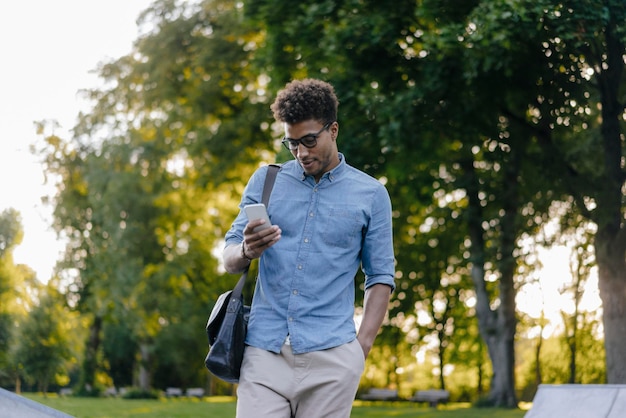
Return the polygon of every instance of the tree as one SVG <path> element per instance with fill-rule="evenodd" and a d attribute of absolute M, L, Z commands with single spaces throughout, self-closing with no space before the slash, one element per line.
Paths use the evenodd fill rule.
<path fill-rule="evenodd" d="M 73 323 L 63 303 L 63 298 L 53 286 L 42 287 L 38 297 L 38 302 L 33 306 L 28 315 L 20 325 L 16 337 L 17 341 L 14 358 L 23 370 L 27 379 L 35 382 L 39 391 L 46 393 L 51 383 L 58 383 L 59 376 L 67 375 L 66 363 L 71 359 L 71 353 L 68 335 Z"/>
<path fill-rule="evenodd" d="M 0 214 L 0 313 L 6 314 L 10 313 L 11 307 L 14 303 L 14 297 L 20 280 L 19 271 L 13 260 L 13 253 L 16 247 L 21 244 L 23 237 L 23 229 L 19 212 L 14 209 L 11 208 L 3 210 Z"/>
<path fill-rule="evenodd" d="M 579 213 L 597 225 L 594 243 L 599 271 L 609 383 L 623 383 L 626 379 L 626 355 L 622 348 L 625 342 L 626 321 L 620 313 L 626 304 L 624 210 L 623 191 L 624 174 L 622 165 L 624 125 L 624 110 L 623 95 L 626 9 L 621 1 L 564 2 L 542 1 L 489 7 L 486 2 L 482 13 L 477 14 L 465 36 L 468 63 L 474 61 L 464 74 L 472 84 L 485 79 L 494 84 L 499 80 L 510 80 L 511 88 L 525 86 L 528 94 L 519 96 L 520 100 L 501 103 L 501 114 L 509 121 L 526 130 L 536 156 L 535 173 L 545 177 L 543 195 L 548 192 L 553 200 L 561 200 L 573 203 L 575 208 L 571 218 L 576 220 Z M 521 57 L 527 57 L 525 66 L 511 66 Z M 534 208 L 537 214 L 549 215 L 545 208 Z M 526 33 L 526 39 L 520 39 L 519 33 Z"/>
<path fill-rule="evenodd" d="M 622 349 L 626 343 L 626 317 L 622 314 L 626 301 L 626 226 L 624 222 L 625 205 L 623 190 L 625 176 L 623 164 L 625 124 L 624 84 L 626 80 L 624 55 L 626 51 L 626 9 L 622 1 L 588 2 L 581 3 L 570 1 L 552 6 L 545 19 L 546 45 L 546 55 L 550 54 L 552 75 L 546 82 L 552 84 L 564 79 L 568 80 L 559 94 L 546 95 L 546 99 L 553 104 L 553 110 L 537 105 L 538 117 L 529 121 L 540 133 L 541 143 L 546 152 L 556 152 L 555 161 L 560 170 L 557 178 L 562 178 L 579 212 L 598 226 L 594 241 L 596 261 L 598 265 L 600 294 L 603 304 L 607 378 L 609 383 L 626 383 L 626 352 Z M 571 134 L 560 140 L 548 128 L 557 125 L 571 126 Z M 583 95 L 567 95 L 569 85 L 583 85 Z"/>
<path fill-rule="evenodd" d="M 580 356 L 579 350 L 580 342 L 580 331 L 585 325 L 584 321 L 587 315 L 581 311 L 581 302 L 591 271 L 596 266 L 592 252 L 592 241 L 591 237 L 592 233 L 587 225 L 583 223 L 573 240 L 575 243 L 571 249 L 570 259 L 569 264 L 573 282 L 564 284 L 560 293 L 571 293 L 573 302 L 573 312 L 569 313 L 565 311 L 561 311 L 564 325 L 564 338 L 569 351 L 569 383 L 578 383 L 577 372 L 577 361 Z"/>
<path fill-rule="evenodd" d="M 2 386 L 9 386 L 15 384 L 16 390 L 20 391 L 20 381 L 19 368 L 15 366 L 12 356 L 16 342 L 15 323 L 25 316 L 25 310 L 29 307 L 23 305 L 28 298 L 24 298 L 26 290 L 24 284 L 34 279 L 34 272 L 25 266 L 15 265 L 13 259 L 13 251 L 21 244 L 23 236 L 23 229 L 19 212 L 9 207 L 0 213 L 0 382 Z"/>

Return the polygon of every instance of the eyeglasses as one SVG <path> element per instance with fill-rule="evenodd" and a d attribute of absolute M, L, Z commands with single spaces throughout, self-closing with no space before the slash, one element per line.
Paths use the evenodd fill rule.
<path fill-rule="evenodd" d="M 333 122 L 329 122 L 323 126 L 321 130 L 314 134 L 309 134 L 302 137 L 298 139 L 293 139 L 286 137 L 283 138 L 282 143 L 288 150 L 293 151 L 298 149 L 299 144 L 301 144 L 307 148 L 312 148 L 316 146 L 318 137 L 323 131 L 328 129 Z"/>

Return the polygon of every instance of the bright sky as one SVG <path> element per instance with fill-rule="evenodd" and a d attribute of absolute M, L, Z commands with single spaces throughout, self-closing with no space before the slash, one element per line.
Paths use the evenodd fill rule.
<path fill-rule="evenodd" d="M 550 319 L 551 323 L 544 331 L 544 336 L 548 336 L 555 330 L 562 332 L 558 329 L 561 325 L 561 310 L 570 315 L 574 312 L 574 304 L 572 292 L 561 293 L 564 283 L 572 283 L 572 278 L 569 263 L 571 249 L 564 246 L 558 246 L 549 250 L 545 249 L 538 250 L 540 259 L 543 267 L 532 274 L 540 280 L 526 284 L 519 290 L 517 297 L 517 306 L 519 310 L 528 314 L 534 318 L 540 318 L 542 309 L 546 318 Z M 601 307 L 598 284 L 597 268 L 593 268 L 589 277 L 580 304 L 580 309 L 591 312 L 598 312 Z"/>
<path fill-rule="evenodd" d="M 62 247 L 49 227 L 51 209 L 42 205 L 41 196 L 51 193 L 44 185 L 42 170 L 29 151 L 29 145 L 40 139 L 35 133 L 34 121 L 56 120 L 63 128 L 56 132 L 67 139 L 66 131 L 73 127 L 79 110 L 87 110 L 86 103 L 78 99 L 77 92 L 81 89 L 97 86 L 99 80 L 92 72 L 100 62 L 118 58 L 129 53 L 139 34 L 136 19 L 152 2 L 148 0 L 16 0 L 4 3 L 0 15 L 0 140 L 0 212 L 10 207 L 20 210 L 24 231 L 24 241 L 15 251 L 15 262 L 27 264 L 35 270 L 40 280 L 47 281 Z"/>

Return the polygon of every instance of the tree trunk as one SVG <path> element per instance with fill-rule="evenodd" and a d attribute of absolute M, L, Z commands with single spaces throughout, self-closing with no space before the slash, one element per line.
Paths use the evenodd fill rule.
<path fill-rule="evenodd" d="M 481 334 L 486 343 L 493 370 L 493 374 L 488 399 L 493 406 L 514 408 L 517 407 L 517 400 L 515 390 L 514 368 L 515 364 L 514 345 L 515 325 L 515 319 L 505 315 L 500 308 L 495 312 L 487 312 L 483 306 L 483 318 L 488 316 L 488 320 L 481 320 L 479 315 L 479 322 L 481 330 Z"/>
<path fill-rule="evenodd" d="M 584 289 L 584 285 L 586 282 L 588 277 L 588 273 L 585 266 L 585 254 L 583 250 L 577 254 L 575 263 L 572 267 L 572 273 L 574 277 L 574 282 L 573 286 L 574 294 L 574 312 L 571 321 L 572 323 L 571 328 L 572 328 L 568 336 L 568 345 L 570 352 L 570 374 L 569 383 L 573 384 L 577 382 L 577 357 L 579 334 L 580 303 Z M 565 317 L 563 322 L 567 323 Z"/>
<path fill-rule="evenodd" d="M 97 354 L 100 346 L 101 338 L 102 318 L 99 316 L 95 316 L 90 328 L 81 373 L 78 392 L 81 394 L 91 396 L 95 387 L 95 377 L 97 369 Z"/>
<path fill-rule="evenodd" d="M 444 367 L 444 360 L 445 348 L 442 343 L 442 338 L 445 338 L 445 336 L 442 336 L 443 332 L 440 332 L 440 338 L 438 358 L 439 358 L 439 385 L 440 389 L 445 390 L 446 388 L 445 384 Z"/>
<path fill-rule="evenodd" d="M 479 341 L 479 347 L 480 345 L 479 354 L 479 358 L 477 368 L 477 393 L 478 397 L 482 397 L 484 393 L 483 383 L 484 377 L 483 368 L 484 350 L 482 342 L 483 341 Z"/>
<path fill-rule="evenodd" d="M 543 311 L 542 313 L 541 322 L 539 335 L 537 343 L 535 350 L 535 383 L 537 387 L 542 383 L 542 376 L 540 356 L 543 342 L 544 318 Z"/>
<path fill-rule="evenodd" d="M 568 383 L 572 384 L 576 383 L 576 356 L 578 333 L 578 323 L 577 319 L 579 315 L 578 310 L 578 303 L 575 297 L 575 308 L 574 313 L 570 318 L 565 311 L 561 311 L 561 314 L 564 326 L 564 340 L 569 351 L 569 374 Z"/>
<path fill-rule="evenodd" d="M 510 186 L 509 190 L 510 196 L 505 197 L 504 214 L 501 219 L 500 243 L 500 259 L 497 267 L 501 274 L 499 285 L 499 300 L 500 304 L 496 312 L 496 329 L 488 330 L 489 335 L 488 339 L 496 339 L 490 343 L 487 343 L 494 362 L 494 373 L 490 399 L 497 406 L 513 408 L 517 407 L 517 398 L 515 390 L 515 337 L 517 324 L 516 309 L 516 292 L 514 282 L 516 263 L 514 254 L 517 236 L 515 226 L 517 217 L 516 194 L 517 187 L 513 180 L 509 178 L 507 182 Z M 496 362 L 499 368 L 495 367 Z"/>
<path fill-rule="evenodd" d="M 151 388 L 150 363 L 151 359 L 150 350 L 150 345 L 143 341 L 140 345 L 140 355 L 141 357 L 139 363 L 139 374 L 138 378 L 139 382 L 139 388 L 143 391 L 148 392 Z"/>
<path fill-rule="evenodd" d="M 575 331 L 574 336 L 570 340 L 569 344 L 570 356 L 570 365 L 569 367 L 570 371 L 570 375 L 568 383 L 572 384 L 576 383 L 576 376 L 577 374 L 576 367 L 577 340 L 576 342 L 577 335 L 577 331 Z"/>
<path fill-rule="evenodd" d="M 506 185 L 503 200 L 503 214 L 500 219 L 500 252 L 497 266 L 500 274 L 497 308 L 492 308 L 491 298 L 486 283 L 485 261 L 486 257 L 486 244 L 482 225 L 484 221 L 481 201 L 479 197 L 480 187 L 471 159 L 462 163 L 467 176 L 466 187 L 469 202 L 468 213 L 468 225 L 471 243 L 471 276 L 475 287 L 477 300 L 476 308 L 480 333 L 486 344 L 492 365 L 493 373 L 488 401 L 492 406 L 517 408 L 514 371 L 515 363 L 514 340 L 517 325 L 514 278 L 516 265 L 514 255 L 517 236 L 516 232 L 518 177 L 519 158 L 517 153 L 511 152 L 511 164 L 506 167 L 502 184 Z"/>
<path fill-rule="evenodd" d="M 493 373 L 488 399 L 492 405 L 512 408 L 517 407 L 517 402 L 514 383 L 514 339 L 516 323 L 515 313 L 514 294 L 512 283 L 503 286 L 501 282 L 501 302 L 498 308 L 492 310 L 485 280 L 484 264 L 479 261 L 483 259 L 481 246 L 476 245 L 476 240 L 472 240 L 472 253 L 473 262 L 471 272 L 476 291 L 477 301 L 476 307 L 480 334 L 485 342 L 492 365 Z M 505 305 L 512 302 L 512 306 Z M 501 281 L 508 279 L 502 277 Z"/>
<path fill-rule="evenodd" d="M 624 257 L 624 245 L 617 236 L 612 237 L 604 231 L 598 231 L 595 242 L 596 256 L 598 267 L 600 296 L 603 303 L 603 320 L 605 339 L 606 361 L 607 380 L 609 384 L 626 384 L 626 263 Z"/>
<path fill-rule="evenodd" d="M 624 68 L 623 53 L 625 46 L 615 32 L 616 22 L 610 21 L 604 34 L 606 43 L 606 70 L 598 73 L 598 81 L 601 97 L 603 155 L 605 163 L 596 198 L 597 205 L 593 219 L 599 227 L 594 242 L 599 276 L 599 290 L 603 305 L 603 320 L 605 339 L 607 380 L 611 384 L 626 384 L 626 232 L 624 228 L 623 201 L 623 191 L 624 179 L 622 149 L 623 138 L 621 128 L 624 107 L 620 96 Z"/>
<path fill-rule="evenodd" d="M 395 384 L 396 389 L 400 389 L 401 384 L 400 381 L 400 376 L 397 372 L 400 366 L 400 348 L 401 330 L 397 327 L 393 327 L 392 333 L 394 341 L 395 353 L 395 357 L 393 360 L 393 372 Z"/>

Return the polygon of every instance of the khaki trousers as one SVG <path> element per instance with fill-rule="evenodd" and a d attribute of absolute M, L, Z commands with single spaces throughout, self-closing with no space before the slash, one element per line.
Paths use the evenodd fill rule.
<path fill-rule="evenodd" d="M 349 418 L 351 410 L 365 362 L 361 346 L 356 339 L 349 343 L 330 349 L 294 355 L 290 345 L 284 344 L 279 354 L 248 346 L 245 350 L 237 394 L 237 418 L 315 418 L 320 417 Z"/>

